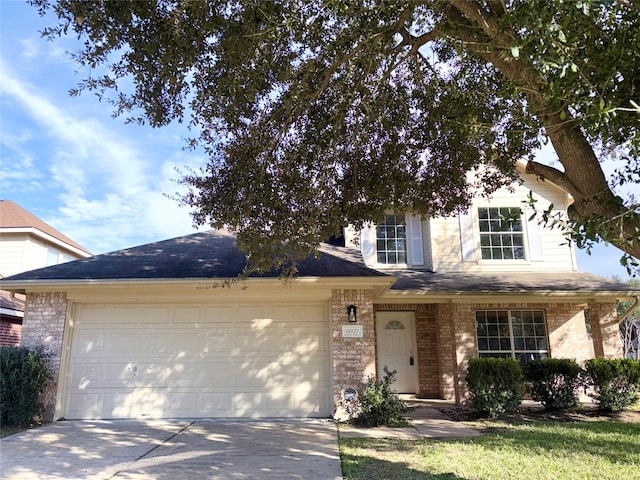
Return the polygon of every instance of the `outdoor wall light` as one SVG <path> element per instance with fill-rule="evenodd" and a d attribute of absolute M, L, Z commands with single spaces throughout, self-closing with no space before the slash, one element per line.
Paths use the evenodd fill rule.
<path fill-rule="evenodd" d="M 347 307 L 347 311 L 348 321 L 351 322 L 356 322 L 357 320 L 357 307 L 354 305 L 350 305 L 348 306 Z"/>

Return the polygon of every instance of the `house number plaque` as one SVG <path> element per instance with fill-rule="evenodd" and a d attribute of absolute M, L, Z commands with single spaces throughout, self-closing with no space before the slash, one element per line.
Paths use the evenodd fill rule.
<path fill-rule="evenodd" d="M 342 325 L 342 337 L 347 338 L 363 338 L 363 325 Z"/>

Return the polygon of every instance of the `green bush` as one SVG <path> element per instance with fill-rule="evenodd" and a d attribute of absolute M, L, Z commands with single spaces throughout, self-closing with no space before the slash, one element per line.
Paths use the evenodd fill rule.
<path fill-rule="evenodd" d="M 389 371 L 385 366 L 384 371 L 384 377 L 380 382 L 372 378 L 358 389 L 358 415 L 352 420 L 357 426 L 374 427 L 385 425 L 393 426 L 403 423 L 403 415 L 408 412 L 409 408 L 407 404 L 398 397 L 391 387 L 392 384 L 395 380 L 396 371 Z"/>
<path fill-rule="evenodd" d="M 530 384 L 530 391 L 533 400 L 539 402 L 548 410 L 564 410 L 578 406 L 578 398 L 577 391 L 581 383 L 581 368 L 575 360 L 565 359 L 554 359 L 548 358 L 530 362 L 524 366 L 524 374 L 526 379 Z"/>
<path fill-rule="evenodd" d="M 583 380 L 587 386 L 592 387 L 593 391 L 589 394 L 601 409 L 613 412 L 618 412 L 638 401 L 640 389 L 640 361 L 631 359 L 593 359 L 586 362 Z"/>
<path fill-rule="evenodd" d="M 42 348 L 30 349 L 23 347 L 0 347 L 0 422 L 3 427 L 24 426 L 29 425 L 35 415 L 42 415 L 44 407 L 40 400 L 41 395 L 47 382 L 52 378 L 50 371 L 49 358 Z"/>
<path fill-rule="evenodd" d="M 497 358 L 472 358 L 469 362 L 466 379 L 471 397 L 471 405 L 474 410 L 488 415 L 493 418 L 506 411 L 513 410 L 521 403 L 525 390 L 524 378 L 520 364 L 517 360 Z"/>

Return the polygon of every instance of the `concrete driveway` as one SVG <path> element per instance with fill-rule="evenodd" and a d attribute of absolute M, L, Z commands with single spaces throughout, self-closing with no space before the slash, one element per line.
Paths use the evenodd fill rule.
<path fill-rule="evenodd" d="M 233 421 L 201 420 L 191 421 L 62 421 L 13 435 L 0 440 L 0 478 L 5 480 L 50 479 L 144 479 L 167 480 L 200 479 L 342 479 L 335 424 L 323 420 Z"/>

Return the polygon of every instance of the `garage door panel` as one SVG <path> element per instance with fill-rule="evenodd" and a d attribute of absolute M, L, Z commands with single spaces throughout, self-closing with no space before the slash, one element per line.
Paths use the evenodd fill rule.
<path fill-rule="evenodd" d="M 189 307 L 185 306 L 183 307 L 177 307 L 171 310 L 171 322 L 174 324 L 188 324 L 196 326 L 202 325 L 203 321 L 203 312 L 202 308 L 198 307 Z"/>
<path fill-rule="evenodd" d="M 134 331 L 127 335 L 125 332 L 115 332 L 117 333 L 103 335 L 103 352 L 109 354 L 124 354 L 137 351 L 138 348 L 143 348 L 144 342 L 139 342 L 140 338 Z"/>
<path fill-rule="evenodd" d="M 234 308 L 227 306 L 208 306 L 203 308 L 203 319 L 204 323 L 210 323 L 222 325 L 226 324 L 230 325 L 233 323 L 234 313 L 233 315 Z"/>
<path fill-rule="evenodd" d="M 326 412 L 329 407 L 327 403 L 325 390 L 310 390 L 306 391 L 295 392 L 295 412 L 297 416 L 323 416 L 324 412 Z"/>
<path fill-rule="evenodd" d="M 86 334 L 80 334 L 76 336 L 72 351 L 75 357 L 79 358 L 86 355 L 92 356 L 99 352 L 104 352 L 104 339 L 102 334 L 98 333 L 88 333 Z"/>
<path fill-rule="evenodd" d="M 98 386 L 116 388 L 130 388 L 135 386 L 134 364 L 131 362 L 109 362 L 103 364 L 103 372 L 104 372 L 100 385 L 91 385 L 91 387 L 100 387 Z"/>
<path fill-rule="evenodd" d="M 146 307 L 142 309 L 141 308 L 140 323 L 144 325 L 165 325 L 170 323 L 171 318 L 172 310 L 164 307 Z"/>
<path fill-rule="evenodd" d="M 71 366 L 69 373 L 69 383 L 71 388 L 78 389 L 85 389 L 94 386 L 99 386 L 103 380 L 103 364 L 77 364 Z"/>
<path fill-rule="evenodd" d="M 79 419 L 103 418 L 102 401 L 100 394 L 96 392 L 91 393 L 79 392 L 67 394 L 67 405 L 71 406 L 67 409 L 66 418 Z"/>
<path fill-rule="evenodd" d="M 207 412 L 210 417 L 223 417 L 230 416 L 232 411 L 230 393 L 228 392 L 201 392 L 199 400 L 199 416 L 203 412 Z"/>
<path fill-rule="evenodd" d="M 159 418 L 301 416 L 328 416 L 331 408 L 329 365 L 329 325 L 323 305 L 271 306 L 251 305 L 223 306 L 148 305 L 117 307 L 80 304 L 76 310 L 77 321 L 73 331 L 65 413 L 66 418 Z"/>

